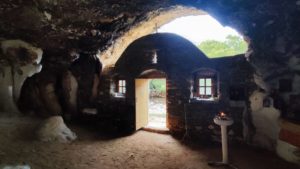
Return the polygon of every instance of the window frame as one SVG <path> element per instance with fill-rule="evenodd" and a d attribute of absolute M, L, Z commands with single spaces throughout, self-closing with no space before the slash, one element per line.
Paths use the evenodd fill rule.
<path fill-rule="evenodd" d="M 198 82 L 197 89 L 197 93 L 200 98 L 209 98 L 213 97 L 214 89 L 213 85 L 214 83 L 214 82 L 212 77 L 199 77 L 197 78 Z M 204 89 L 204 94 L 201 93 L 201 89 Z M 204 84 L 201 84 L 201 80 L 204 80 Z M 210 87 L 210 94 L 207 94 L 209 89 Z M 210 84 L 208 84 L 208 82 L 206 81 L 210 80 Z"/>
<path fill-rule="evenodd" d="M 116 89 L 117 93 L 124 94 L 125 96 L 126 92 L 126 80 L 124 79 L 118 79 L 117 82 L 117 91 Z"/>
<path fill-rule="evenodd" d="M 219 74 L 216 70 L 209 68 L 201 68 L 193 72 L 193 93 L 192 98 L 196 99 L 197 100 L 207 100 L 216 101 L 218 100 L 220 96 L 220 92 L 219 91 L 220 89 Z M 205 94 L 200 94 L 200 87 L 211 87 L 211 94 L 206 94 L 207 92 L 205 88 Z M 206 80 L 205 80 L 204 85 L 201 85 L 200 83 L 200 79 L 206 79 L 211 79 L 211 83 L 210 85 L 206 85 Z"/>

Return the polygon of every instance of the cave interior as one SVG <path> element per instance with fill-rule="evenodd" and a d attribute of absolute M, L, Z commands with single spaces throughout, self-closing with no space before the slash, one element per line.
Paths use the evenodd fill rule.
<path fill-rule="evenodd" d="M 156 168 L 215 168 L 206 163 L 210 160 L 221 159 L 221 137 L 220 126 L 214 123 L 215 116 L 230 118 L 235 122 L 228 127 L 229 159 L 239 168 L 247 169 L 258 168 L 291 169 L 300 168 L 300 4 L 300 0 L 254 0 L 250 1 L 232 0 L 198 1 L 186 0 L 155 0 L 151 1 L 135 0 L 52 0 L 1 0 L 0 5 L 0 163 L 0 168 L 19 166 L 30 168 Z M 242 35 L 248 46 L 246 53 L 227 57 L 209 58 L 190 41 L 174 33 L 156 33 L 158 28 L 182 16 L 211 15 L 223 25 L 233 27 Z M 163 123 L 162 127 L 149 127 L 149 98 L 155 95 L 163 98 L 164 108 Z M 151 79 L 163 79 L 165 94 L 151 92 Z"/>

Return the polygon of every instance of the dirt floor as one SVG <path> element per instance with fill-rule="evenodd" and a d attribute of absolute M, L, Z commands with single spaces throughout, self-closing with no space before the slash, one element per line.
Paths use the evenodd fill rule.
<path fill-rule="evenodd" d="M 208 160 L 217 160 L 221 158 L 220 148 L 219 144 L 205 146 L 198 143 L 182 142 L 168 135 L 139 131 L 129 136 L 117 137 L 108 137 L 99 132 L 72 125 L 70 128 L 77 133 L 79 139 L 74 142 L 69 144 L 59 143 L 48 143 L 35 141 L 33 132 L 36 128 L 40 121 L 36 119 L 24 118 L 0 118 L 0 164 L 15 164 L 26 163 L 30 165 L 32 169 L 128 169 L 209 169 L 213 168 L 207 165 Z M 273 153 L 244 146 L 231 145 L 229 148 L 232 162 L 240 169 L 295 169 L 299 167 L 286 162 L 279 158 Z"/>

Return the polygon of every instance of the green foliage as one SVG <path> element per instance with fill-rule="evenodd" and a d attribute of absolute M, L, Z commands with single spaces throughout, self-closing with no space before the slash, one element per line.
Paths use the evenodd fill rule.
<path fill-rule="evenodd" d="M 245 53 L 247 50 L 247 44 L 241 37 L 233 35 L 228 35 L 225 41 L 208 40 L 201 42 L 198 46 L 199 49 L 210 58 L 222 57 L 227 56 L 233 56 L 239 54 Z"/>
<path fill-rule="evenodd" d="M 160 93 L 166 93 L 166 85 L 165 80 L 159 79 L 152 79 L 150 82 L 150 90 L 152 91 L 156 91 Z"/>

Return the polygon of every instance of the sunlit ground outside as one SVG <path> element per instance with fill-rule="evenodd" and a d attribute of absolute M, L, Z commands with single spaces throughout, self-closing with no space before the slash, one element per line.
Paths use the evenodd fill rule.
<path fill-rule="evenodd" d="M 164 79 L 152 79 L 150 82 L 150 98 L 148 115 L 149 115 L 148 123 L 148 127 L 152 128 L 165 129 L 166 129 L 166 80 Z"/>
<path fill-rule="evenodd" d="M 150 98 L 149 111 L 149 120 L 148 127 L 159 128 L 166 128 L 166 109 L 165 98 Z"/>

